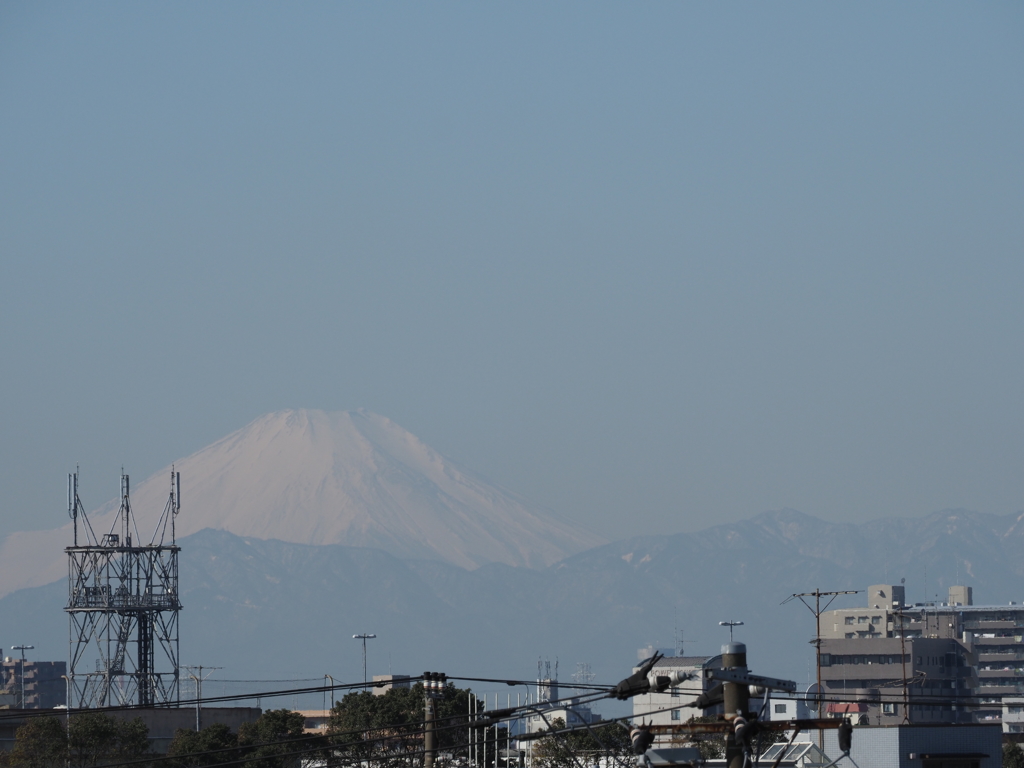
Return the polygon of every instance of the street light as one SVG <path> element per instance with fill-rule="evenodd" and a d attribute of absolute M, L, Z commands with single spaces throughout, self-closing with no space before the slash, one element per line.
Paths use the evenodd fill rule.
<path fill-rule="evenodd" d="M 331 710 L 333 710 L 335 703 L 335 682 L 333 677 L 328 674 L 324 674 L 325 680 L 330 678 L 331 684 Z"/>
<path fill-rule="evenodd" d="M 364 680 L 364 688 L 367 682 L 367 672 L 366 649 L 366 639 L 376 639 L 376 634 L 354 634 L 352 639 L 360 639 L 362 642 L 363 664 Z"/>
<path fill-rule="evenodd" d="M 25 651 L 34 649 L 34 646 L 30 645 L 17 645 L 12 646 L 12 650 L 21 650 L 20 679 L 20 708 L 25 710 L 25 690 L 24 677 L 25 655 Z"/>
<path fill-rule="evenodd" d="M 733 628 L 737 626 L 743 626 L 745 622 L 739 621 L 720 621 L 719 624 L 721 626 L 728 626 L 730 633 L 730 643 L 734 642 L 733 641 Z"/>
<path fill-rule="evenodd" d="M 178 668 L 183 669 L 187 672 L 189 677 L 196 683 L 196 732 L 201 731 L 201 696 L 202 682 L 215 670 L 223 669 L 223 667 L 215 667 L 199 665 L 193 666 L 187 665 L 183 665 Z M 205 678 L 202 673 L 204 669 L 209 670 Z"/>
<path fill-rule="evenodd" d="M 71 693 L 72 682 L 70 677 L 67 675 L 61 675 L 61 678 L 65 680 L 66 687 L 65 720 L 67 745 L 70 753 L 70 715 L 72 698 Z"/>

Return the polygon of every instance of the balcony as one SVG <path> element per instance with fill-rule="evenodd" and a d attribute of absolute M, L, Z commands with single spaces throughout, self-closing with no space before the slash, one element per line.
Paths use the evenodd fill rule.
<path fill-rule="evenodd" d="M 999 669 L 978 669 L 977 672 L 979 679 L 1006 678 L 1015 678 L 1017 677 L 1024 678 L 1024 672 L 1019 668 L 1010 667 Z"/>
<path fill-rule="evenodd" d="M 990 629 L 1011 629 L 1020 627 L 1024 627 L 1024 619 L 1007 619 L 1005 620 L 965 620 L 962 625 L 964 629 L 971 631 L 976 631 Z"/>
<path fill-rule="evenodd" d="M 1024 638 L 1023 634 L 995 636 L 974 635 L 973 642 L 977 646 L 996 645 L 1008 645 L 1021 643 Z M 994 635 L 995 633 L 989 633 Z"/>

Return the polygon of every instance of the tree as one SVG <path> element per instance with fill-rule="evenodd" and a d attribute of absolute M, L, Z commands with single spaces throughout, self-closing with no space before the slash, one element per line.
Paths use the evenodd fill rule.
<path fill-rule="evenodd" d="M 625 757 L 632 754 L 632 746 L 628 729 L 616 721 L 602 725 L 594 724 L 588 728 L 582 725 L 576 726 L 569 732 L 558 734 L 554 733 L 539 740 L 533 750 L 533 764 L 546 768 L 575 768 L 579 765 L 589 765 L 597 762 L 596 758 L 607 756 Z M 557 731 L 565 728 L 565 721 L 561 718 L 555 718 L 551 724 L 550 731 Z"/>
<path fill-rule="evenodd" d="M 1024 768 L 1024 751 L 1019 744 L 1011 742 L 1003 744 L 1002 764 L 1003 768 Z"/>
<path fill-rule="evenodd" d="M 328 728 L 328 738 L 334 752 L 343 754 L 350 759 L 370 761 L 374 766 L 403 765 L 411 758 L 420 756 L 423 750 L 424 692 L 422 684 L 418 683 L 410 688 L 391 688 L 383 695 L 374 695 L 367 691 L 348 693 L 332 710 Z M 437 763 L 467 754 L 467 730 L 470 708 L 480 711 L 482 705 L 472 695 L 470 689 L 459 689 L 448 683 L 434 702 Z"/>
<path fill-rule="evenodd" d="M 725 756 L 725 734 L 693 734 L 688 737 L 689 741 L 700 750 L 701 756 L 704 760 L 720 759 Z M 691 716 L 686 724 L 713 723 L 721 722 L 720 718 L 711 716 Z"/>
<path fill-rule="evenodd" d="M 300 713 L 284 709 L 266 711 L 253 723 L 244 723 L 239 729 L 237 742 L 240 747 L 252 747 L 245 753 L 248 758 L 245 764 L 248 768 L 289 768 L 299 765 L 302 758 L 309 758 L 313 756 L 313 751 L 322 745 L 322 740 L 304 735 L 304 718 Z M 306 754 L 291 754 L 302 751 Z"/>
<path fill-rule="evenodd" d="M 105 764 L 143 759 L 149 752 L 148 729 L 141 719 L 123 720 L 102 713 L 90 712 L 73 713 L 67 728 L 60 719 L 52 717 L 34 718 L 16 731 L 15 747 L 5 761 L 7 765 L 26 766 L 33 768 L 94 768 Z"/>
<path fill-rule="evenodd" d="M 214 723 L 197 732 L 193 730 L 181 729 L 177 730 L 169 746 L 167 756 L 180 758 L 170 764 L 177 768 L 190 768 L 204 766 L 212 766 L 239 760 L 238 738 L 225 724 Z"/>
<path fill-rule="evenodd" d="M 93 768 L 107 762 L 121 762 L 141 759 L 149 753 L 148 728 L 140 717 L 125 721 L 99 712 L 77 712 L 70 716 L 68 732 L 69 768 Z"/>
<path fill-rule="evenodd" d="M 64 723 L 56 717 L 35 717 L 17 729 L 15 736 L 15 746 L 10 753 L 0 753 L 0 765 L 23 766 L 27 768 L 62 768 L 66 765 L 68 741 Z"/>

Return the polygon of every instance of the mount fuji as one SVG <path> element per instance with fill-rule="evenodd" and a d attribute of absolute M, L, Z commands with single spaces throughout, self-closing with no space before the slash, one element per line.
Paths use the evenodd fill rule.
<path fill-rule="evenodd" d="M 402 559 L 434 560 L 472 570 L 490 562 L 537 569 L 605 542 L 599 536 L 490 482 L 442 455 L 387 418 L 362 410 L 332 413 L 315 410 L 287 410 L 264 415 L 243 428 L 173 464 L 182 477 L 182 510 L 176 521 L 179 538 L 209 527 L 245 537 L 313 545 L 332 544 L 379 549 Z M 12 533 L 0 545 L 0 596 L 28 587 L 51 583 L 67 574 L 64 548 L 72 543 L 71 523 L 55 530 Z M 147 526 L 155 525 L 168 497 L 170 465 L 134 488 L 131 501 L 143 540 L 149 542 Z M 88 515 L 97 536 L 108 531 L 116 522 L 119 500 L 113 500 Z"/>

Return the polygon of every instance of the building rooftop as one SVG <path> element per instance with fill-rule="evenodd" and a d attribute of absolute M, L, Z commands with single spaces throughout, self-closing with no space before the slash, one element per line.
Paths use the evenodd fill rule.
<path fill-rule="evenodd" d="M 713 656 L 673 656 L 660 659 L 655 663 L 655 668 L 662 667 L 685 667 L 690 666 L 694 667 L 701 666 L 715 657 Z"/>

